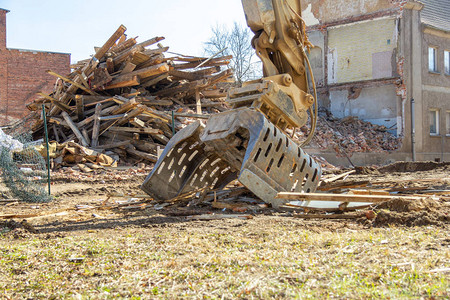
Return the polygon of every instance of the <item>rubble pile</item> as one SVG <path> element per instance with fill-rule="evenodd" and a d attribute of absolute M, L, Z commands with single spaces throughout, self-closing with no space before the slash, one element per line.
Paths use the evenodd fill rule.
<path fill-rule="evenodd" d="M 125 28 L 122 24 L 101 48 L 97 48 L 93 57 L 72 65 L 73 72 L 64 76 L 51 71 L 47 72 L 57 78 L 54 90 L 51 94 L 39 93 L 41 97 L 26 107 L 34 112 L 35 122 L 32 129 L 35 140 L 44 137 L 44 120 L 41 107 L 45 105 L 50 140 L 57 143 L 55 147 L 59 149 L 85 149 L 76 153 L 72 151 L 56 151 L 57 164 L 70 165 L 77 163 L 97 163 L 106 159 L 110 165 L 115 165 L 109 157 L 122 164 L 153 163 L 157 161 L 157 156 L 175 132 L 198 119 L 207 119 L 210 113 L 216 113 L 227 109 L 223 99 L 226 95 L 226 88 L 232 81 L 232 71 L 225 67 L 230 63 L 231 56 L 204 58 L 173 54 L 169 57 L 168 47 L 158 44 L 164 37 L 156 37 L 140 43 L 134 38 L 126 38 Z M 395 150 L 400 146 L 401 140 L 388 133 L 386 128 L 350 117 L 342 120 L 321 116 L 318 121 L 318 126 L 311 146 L 322 149 L 333 149 L 340 155 L 350 155 L 355 152 L 379 152 Z M 295 137 L 301 141 L 309 130 L 302 128 L 296 131 Z M 70 155 L 68 159 L 58 156 L 62 153 Z"/>
<path fill-rule="evenodd" d="M 99 154 L 105 154 L 120 159 L 120 163 L 151 163 L 157 161 L 157 151 L 165 146 L 173 134 L 174 129 L 178 131 L 196 118 L 208 118 L 201 112 L 217 112 L 225 109 L 220 98 L 225 96 L 224 88 L 232 79 L 232 72 L 229 68 L 221 69 L 229 64 L 231 56 L 207 58 L 187 56 L 175 54 L 168 58 L 168 48 L 158 44 L 164 37 L 156 37 L 140 43 L 134 38 L 126 38 L 125 28 L 122 24 L 101 48 L 96 48 L 95 56 L 72 65 L 73 72 L 67 75 L 62 75 L 47 71 L 57 79 L 53 92 L 49 94 L 39 93 L 41 97 L 26 107 L 35 113 L 35 122 L 32 129 L 35 140 L 44 137 L 44 120 L 41 111 L 45 104 L 50 141 L 56 141 L 59 148 L 75 146 L 67 144 L 72 141 Z M 90 159 L 81 161 L 73 161 L 73 154 L 69 161 L 60 161 L 67 164 L 81 162 L 95 163 L 96 159 L 89 155 Z"/>
<path fill-rule="evenodd" d="M 311 146 L 320 149 L 333 149 L 339 155 L 351 155 L 356 152 L 388 152 L 398 149 L 401 145 L 402 139 L 393 135 L 387 131 L 387 127 L 374 124 L 360 120 L 356 117 L 349 117 L 342 119 L 321 116 L 318 120 L 315 136 L 311 142 Z M 301 130 L 296 134 L 297 138 L 301 140 L 305 132 Z"/>

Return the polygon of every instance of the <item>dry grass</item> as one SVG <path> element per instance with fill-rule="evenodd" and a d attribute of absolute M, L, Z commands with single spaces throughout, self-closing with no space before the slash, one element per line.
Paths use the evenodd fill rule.
<path fill-rule="evenodd" d="M 86 231 L 64 236 L 39 234 L 26 238 L 17 238 L 3 230 L 0 241 L 0 298 L 96 298 L 166 299 L 181 298 L 230 299 L 279 298 L 320 299 L 328 298 L 363 299 L 445 298 L 450 296 L 449 273 L 434 271 L 450 267 L 450 241 L 448 228 L 434 227 L 364 229 L 360 226 L 338 222 L 328 222 L 326 227 L 322 227 L 320 222 L 299 220 L 280 216 L 259 216 L 252 220 L 244 221 L 233 220 L 204 222 L 193 222 Z M 71 262 L 71 258 L 83 258 L 81 262 Z"/>

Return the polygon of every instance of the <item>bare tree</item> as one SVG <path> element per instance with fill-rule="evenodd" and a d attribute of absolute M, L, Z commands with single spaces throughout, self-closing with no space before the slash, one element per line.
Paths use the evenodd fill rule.
<path fill-rule="evenodd" d="M 231 63 L 231 67 L 234 71 L 235 77 L 238 84 L 240 84 L 245 81 L 254 79 L 260 77 L 262 73 L 259 61 L 256 61 L 256 57 L 255 52 L 251 45 L 251 41 L 253 34 L 247 27 L 244 27 L 235 22 L 231 30 L 222 24 L 212 28 L 212 36 L 205 44 L 204 50 L 206 55 L 212 56 L 225 48 L 224 55 L 232 55 Z"/>

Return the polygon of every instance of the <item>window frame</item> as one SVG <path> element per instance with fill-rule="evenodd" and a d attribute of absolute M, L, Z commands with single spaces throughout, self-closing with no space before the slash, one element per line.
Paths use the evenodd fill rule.
<path fill-rule="evenodd" d="M 429 46 L 428 47 L 428 71 L 434 73 L 438 73 L 438 69 L 437 54 L 437 47 Z M 433 53 L 433 67 L 430 63 L 432 58 L 431 56 L 431 53 Z M 431 51 L 432 50 L 434 51 Z"/>
<path fill-rule="evenodd" d="M 430 108 L 429 111 L 429 132 L 430 136 L 439 136 L 440 134 L 440 128 L 439 124 L 440 120 L 440 110 L 436 108 Z M 436 128 L 435 132 L 432 132 L 431 129 L 431 113 L 433 113 L 434 111 L 434 118 L 436 122 Z"/>
<path fill-rule="evenodd" d="M 450 136 L 450 110 L 446 110 L 446 114 L 445 112 L 446 118 L 446 125 L 445 134 L 446 136 Z"/>
<path fill-rule="evenodd" d="M 450 50 L 444 50 L 444 72 L 446 75 L 450 75 Z"/>

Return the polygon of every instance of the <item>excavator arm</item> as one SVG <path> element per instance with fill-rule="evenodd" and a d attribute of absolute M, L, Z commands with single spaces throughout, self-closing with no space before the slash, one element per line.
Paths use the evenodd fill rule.
<path fill-rule="evenodd" d="M 312 128 L 308 142 L 314 132 L 317 115 L 316 97 L 309 93 L 307 77 L 307 70 L 314 86 L 313 77 L 305 49 L 312 46 L 307 39 L 304 22 L 301 16 L 301 9 L 300 0 L 242 0 L 243 5 L 248 25 L 255 35 L 252 42 L 254 48 L 263 65 L 264 78 L 260 82 L 272 81 L 283 93 L 287 94 L 292 102 L 293 110 L 279 98 L 274 98 L 265 104 L 267 108 L 279 107 L 281 111 L 276 110 L 277 116 L 281 116 L 278 120 L 274 119 L 267 113 L 269 120 L 284 130 L 287 127 L 302 127 L 307 121 L 308 117 L 306 111 L 310 111 Z M 232 99 L 237 94 L 242 94 L 238 88 L 230 93 Z M 247 83 L 243 86 L 247 86 L 252 83 Z M 315 86 L 312 87 L 315 95 Z"/>
<path fill-rule="evenodd" d="M 252 42 L 258 56 L 263 64 L 264 78 L 244 83 L 242 87 L 230 89 L 226 101 L 232 106 L 231 110 L 213 115 L 208 120 L 206 126 L 199 122 L 194 123 L 180 131 L 170 140 L 152 171 L 140 187 L 153 197 L 159 199 L 170 199 L 186 193 L 208 189 L 221 189 L 235 178 L 260 198 L 275 207 L 281 205 L 284 201 L 276 198 L 278 192 L 294 191 L 299 192 L 315 192 L 320 179 L 322 167 L 285 133 L 287 129 L 305 125 L 308 119 L 308 110 L 312 120 L 311 132 L 306 142 L 311 139 L 317 114 L 316 98 L 309 93 L 308 87 L 307 68 L 311 72 L 304 49 L 308 46 L 299 0 L 242 0 L 248 25 L 255 34 Z"/>

